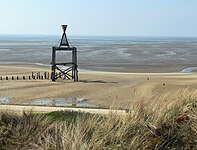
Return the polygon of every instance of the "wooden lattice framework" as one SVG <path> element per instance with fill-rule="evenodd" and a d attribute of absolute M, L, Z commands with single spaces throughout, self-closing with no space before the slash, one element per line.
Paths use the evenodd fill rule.
<path fill-rule="evenodd" d="M 77 53 L 77 48 L 75 47 L 70 47 L 69 43 L 67 39 L 66 33 L 67 25 L 62 25 L 63 33 L 59 46 L 60 47 L 52 47 L 52 54 L 51 73 L 51 77 L 52 81 L 56 81 L 59 78 L 67 79 L 71 79 L 75 82 L 79 81 L 78 80 L 78 76 Z M 56 60 L 57 52 L 59 51 L 72 53 L 72 57 L 71 62 L 69 62 L 57 63 Z M 66 66 L 67 68 L 68 69 L 63 69 L 59 66 Z"/>

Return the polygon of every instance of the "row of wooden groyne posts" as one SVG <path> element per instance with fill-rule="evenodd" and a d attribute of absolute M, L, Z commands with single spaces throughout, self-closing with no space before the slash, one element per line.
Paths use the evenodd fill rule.
<path fill-rule="evenodd" d="M 31 75 L 27 76 L 29 75 L 24 75 L 18 76 L 20 75 L 16 76 L 0 76 L 0 79 L 1 81 L 6 80 L 51 80 L 51 73 L 49 72 L 32 72 Z"/>

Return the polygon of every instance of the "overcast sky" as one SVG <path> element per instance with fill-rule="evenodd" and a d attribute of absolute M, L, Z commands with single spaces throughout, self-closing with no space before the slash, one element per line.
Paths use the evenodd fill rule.
<path fill-rule="evenodd" d="M 69 26 L 67 31 L 69 35 L 110 35 L 133 36 L 197 36 L 197 0 L 0 0 L 0 34 L 46 34 L 44 35 L 52 34 L 57 35 L 62 32 L 60 26 L 62 24 L 68 24 Z"/>

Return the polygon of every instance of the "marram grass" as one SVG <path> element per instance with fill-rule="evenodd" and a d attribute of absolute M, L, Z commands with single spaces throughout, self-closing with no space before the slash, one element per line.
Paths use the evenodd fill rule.
<path fill-rule="evenodd" d="M 0 116 L 0 149 L 5 150 L 16 149 L 21 150 L 32 149 L 43 150 L 47 149 L 52 150 L 122 150 L 132 149 L 134 150 L 145 149 L 149 150 L 151 149 L 166 150 L 171 149 L 184 150 L 197 150 L 197 100 L 190 96 L 181 96 L 176 99 L 166 99 L 166 95 L 162 97 L 148 100 L 145 99 L 137 102 L 133 102 L 132 111 L 124 116 L 120 116 L 113 114 L 109 114 L 108 116 L 87 114 L 72 112 L 54 112 L 46 114 L 34 114 L 31 112 L 18 115 L 3 113 Z"/>

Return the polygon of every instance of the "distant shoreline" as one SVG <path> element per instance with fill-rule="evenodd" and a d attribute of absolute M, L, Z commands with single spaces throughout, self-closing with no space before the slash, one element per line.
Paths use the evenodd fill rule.
<path fill-rule="evenodd" d="M 177 65 L 171 66 L 163 66 L 143 65 L 145 66 L 139 65 L 140 66 L 132 65 L 125 66 L 123 65 L 118 65 L 108 66 L 93 64 L 95 65 L 89 65 L 89 67 L 86 63 L 86 65 L 79 65 L 79 71 L 84 72 L 101 72 L 120 73 L 133 73 L 140 74 L 138 73 L 155 74 L 165 74 L 188 73 L 192 73 L 197 71 L 197 67 L 195 66 L 189 66 L 185 65 L 175 66 Z M 13 66 L 13 65 L 20 66 L 32 66 L 37 67 L 50 68 L 51 65 L 50 64 L 34 63 L 14 62 L 0 62 L 0 65 L 4 65 Z M 63 65 L 62 67 L 64 67 Z"/>

